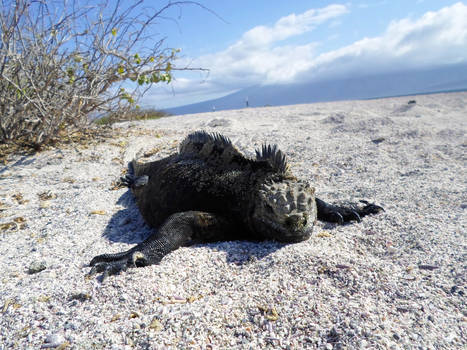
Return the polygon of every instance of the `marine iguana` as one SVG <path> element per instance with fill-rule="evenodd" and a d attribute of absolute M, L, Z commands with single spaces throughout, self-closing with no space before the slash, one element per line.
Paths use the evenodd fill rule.
<path fill-rule="evenodd" d="M 95 256 L 90 263 L 90 275 L 103 272 L 105 276 L 118 273 L 129 267 L 139 267 L 159 263 L 164 256 L 180 247 L 197 243 L 232 240 L 273 240 L 290 243 L 300 242 L 309 238 L 316 219 L 342 224 L 354 220 L 359 222 L 362 216 L 380 212 L 384 208 L 361 200 L 363 204 L 344 207 L 329 204 L 315 197 L 315 189 L 306 181 L 298 179 L 290 172 L 284 153 L 275 146 L 263 145 L 261 150 L 257 150 L 255 159 L 246 158 L 228 138 L 217 133 L 210 134 L 199 130 L 187 136 L 180 146 L 179 152 L 161 160 L 141 164 L 134 160 L 130 162 L 128 174 L 120 181 L 132 190 L 143 218 L 148 225 L 156 229 L 145 241 L 124 252 Z"/>

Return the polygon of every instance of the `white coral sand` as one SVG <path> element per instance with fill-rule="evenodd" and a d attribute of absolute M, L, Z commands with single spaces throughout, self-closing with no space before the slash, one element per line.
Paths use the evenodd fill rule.
<path fill-rule="evenodd" d="M 0 169 L 0 349 L 37 349 L 41 347 L 128 349 L 461 349 L 467 343 L 466 284 L 466 146 L 467 96 L 465 92 L 360 101 L 351 101 L 248 109 L 172 117 L 153 121 L 120 124 L 129 134 L 92 146 L 50 150 L 31 156 L 17 156 Z M 318 223 L 312 238 L 299 244 L 285 245 L 272 242 L 225 242 L 182 248 L 170 254 L 158 265 L 130 270 L 100 283 L 97 278 L 85 279 L 90 259 L 97 254 L 121 251 L 142 240 L 150 231 L 143 223 L 127 190 L 110 190 L 112 181 L 120 175 L 125 163 L 137 154 L 159 158 L 176 151 L 178 143 L 190 132 L 199 129 L 226 134 L 248 156 L 264 142 L 275 143 L 286 153 L 295 175 L 308 179 L 316 187 L 318 196 L 328 201 L 367 199 L 385 207 L 385 213 L 364 218 L 363 222 L 342 226 Z"/>

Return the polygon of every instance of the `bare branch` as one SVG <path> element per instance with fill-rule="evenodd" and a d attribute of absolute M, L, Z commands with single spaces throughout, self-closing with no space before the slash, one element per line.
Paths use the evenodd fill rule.
<path fill-rule="evenodd" d="M 80 128 L 87 125 L 92 116 L 108 111 L 121 112 L 134 107 L 137 101 L 152 84 L 171 82 L 173 71 L 188 70 L 205 70 L 200 68 L 174 66 L 179 51 L 166 47 L 163 36 L 155 40 L 151 35 L 157 23 L 170 8 L 194 5 L 219 16 L 195 1 L 169 1 L 163 8 L 147 10 L 144 0 L 133 1 L 129 3 L 119 0 L 112 2 L 103 0 L 99 3 L 75 0 L 44 1 L 40 0 L 1 0 L 0 5 L 0 144 L 24 137 L 37 145 L 46 142 L 64 128 Z"/>

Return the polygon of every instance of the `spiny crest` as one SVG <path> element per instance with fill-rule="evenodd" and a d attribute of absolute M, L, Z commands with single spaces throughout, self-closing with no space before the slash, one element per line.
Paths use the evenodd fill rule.
<path fill-rule="evenodd" d="M 198 153 L 202 148 L 205 144 L 209 144 L 214 145 L 222 149 L 233 147 L 230 139 L 218 133 L 208 133 L 205 131 L 196 131 L 196 132 L 189 134 L 183 141 L 180 146 L 179 153 Z"/>
<path fill-rule="evenodd" d="M 267 161 L 275 172 L 279 173 L 284 174 L 288 171 L 289 166 L 288 166 L 285 154 L 277 148 L 277 145 L 272 145 L 274 146 L 264 144 L 262 147 L 261 152 L 258 150 L 256 150 L 256 159 L 259 161 Z"/>
<path fill-rule="evenodd" d="M 222 169 L 235 168 L 247 161 L 245 158 L 232 143 L 230 139 L 218 133 L 213 133 L 211 134 L 204 131 L 198 131 L 187 136 L 180 146 L 180 154 L 193 154 L 202 159 L 216 166 L 220 166 Z"/>

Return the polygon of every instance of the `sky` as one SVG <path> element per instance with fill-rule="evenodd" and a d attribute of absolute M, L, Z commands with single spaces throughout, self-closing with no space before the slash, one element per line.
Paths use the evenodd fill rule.
<path fill-rule="evenodd" d="M 434 66 L 467 62 L 467 1 L 429 0 L 318 1 L 294 0 L 287 1 L 247 0 L 224 1 L 214 0 L 199 0 L 201 4 L 210 11 L 195 5 L 188 5 L 172 8 L 165 16 L 170 19 L 161 21 L 154 36 L 165 37 L 165 46 L 181 49 L 179 59 L 173 63 L 177 67 L 207 68 L 210 72 L 174 72 L 174 81 L 169 85 L 158 84 L 148 91 L 140 103 L 144 107 L 167 108 L 199 102 L 223 96 L 247 87 L 258 85 L 299 83 L 369 75 L 377 73 L 388 73 L 399 70 L 427 68 Z"/>

